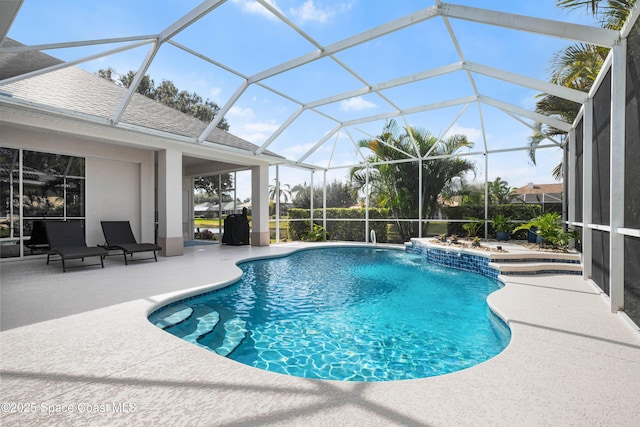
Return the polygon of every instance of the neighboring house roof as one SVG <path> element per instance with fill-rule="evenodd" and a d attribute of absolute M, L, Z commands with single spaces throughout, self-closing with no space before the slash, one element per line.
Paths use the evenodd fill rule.
<path fill-rule="evenodd" d="M 520 196 L 519 198 L 527 202 L 537 203 L 542 202 L 550 203 L 553 202 L 562 202 L 563 183 L 545 184 L 536 184 L 530 183 L 526 185 L 515 189 L 514 193 Z"/>
<path fill-rule="evenodd" d="M 211 202 L 204 202 L 206 203 L 199 204 L 195 206 L 194 207 L 194 211 L 198 212 L 209 211 L 213 211 L 214 209 L 217 205 Z"/>
<path fill-rule="evenodd" d="M 14 98 L 61 109 L 73 111 L 110 120 L 119 108 L 127 90 L 105 79 L 76 67 L 68 67 L 1 86 L 0 92 L 8 93 Z M 208 124 L 136 92 L 121 119 L 121 123 L 164 132 L 195 139 L 204 132 Z M 0 55 L 0 80 L 31 71 L 63 62 L 41 52 L 31 51 Z M 225 131 L 215 128 L 205 140 L 222 145 L 254 152 L 258 146 Z M 6 38 L 3 47 L 20 46 L 22 44 Z M 267 155 L 277 156 L 275 153 L 264 151 Z"/>
<path fill-rule="evenodd" d="M 216 212 L 221 209 L 219 204 L 215 204 L 211 202 L 206 202 L 201 204 L 194 206 L 194 211 L 199 212 Z M 230 202 L 226 202 L 222 204 L 222 211 L 234 211 L 234 202 L 232 201 Z M 240 204 L 235 204 L 235 211 L 241 211 L 245 207 L 250 210 L 251 208 L 251 202 L 248 202 Z"/>

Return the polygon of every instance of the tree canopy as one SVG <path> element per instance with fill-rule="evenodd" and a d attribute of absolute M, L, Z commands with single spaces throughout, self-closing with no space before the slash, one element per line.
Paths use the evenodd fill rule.
<path fill-rule="evenodd" d="M 163 80 L 158 86 L 150 76 L 145 75 L 142 79 L 136 91 L 136 92 L 155 100 L 161 103 L 207 123 L 211 122 L 216 116 L 220 109 L 218 105 L 208 99 L 204 100 L 201 96 L 193 92 L 178 89 L 171 80 Z M 107 79 L 120 86 L 129 88 L 135 76 L 135 71 L 129 71 L 125 74 L 120 75 L 112 68 L 101 69 L 96 73 L 101 77 Z M 224 117 L 217 126 L 219 129 L 229 131 L 229 125 Z"/>
<path fill-rule="evenodd" d="M 417 222 L 405 222 L 401 219 L 417 219 L 422 212 L 422 218 L 428 218 L 435 213 L 441 196 L 453 182 L 455 178 L 459 178 L 468 172 L 475 171 L 475 164 L 471 161 L 453 157 L 448 157 L 430 160 L 424 159 L 427 154 L 435 157 L 455 154 L 464 148 L 470 148 L 474 145 L 463 135 L 454 135 L 442 140 L 425 130 L 412 127 L 400 128 L 394 120 L 390 120 L 385 126 L 381 134 L 373 138 L 359 141 L 359 145 L 370 149 L 372 153 L 367 160 L 368 166 L 359 166 L 351 169 L 350 173 L 355 187 L 369 193 L 379 207 L 388 207 L 397 220 L 397 227 L 404 241 L 417 236 Z M 367 169 L 369 174 L 369 188 L 366 187 Z M 422 170 L 422 182 L 420 187 L 420 166 Z M 415 159 L 408 161 L 412 157 L 419 157 L 423 160 Z M 418 203 L 422 196 L 422 206 Z"/>
<path fill-rule="evenodd" d="M 217 203 L 221 201 L 225 203 L 234 199 L 225 192 L 232 190 L 234 184 L 231 174 L 221 174 L 221 186 L 218 175 L 200 177 L 194 178 L 194 190 L 207 194 L 207 201 L 209 201 Z"/>
<path fill-rule="evenodd" d="M 498 205 L 509 204 L 516 196 L 515 189 L 509 186 L 508 182 L 498 177 L 493 181 L 487 183 L 488 187 L 489 200 L 490 200 L 492 204 Z"/>
<path fill-rule="evenodd" d="M 348 182 L 342 182 L 335 180 L 326 186 L 326 208 L 349 208 L 357 203 L 357 190 Z M 293 187 L 292 192 L 296 194 L 293 198 L 293 205 L 297 208 L 309 208 L 311 203 L 311 187 L 306 183 L 300 184 Z M 321 207 L 323 202 L 323 190 L 321 186 L 314 187 L 314 208 Z"/>
<path fill-rule="evenodd" d="M 269 186 L 269 200 L 274 203 L 277 201 L 288 203 L 291 199 L 292 196 L 290 186 L 289 184 L 282 184 L 281 182 L 279 186 L 274 178 L 274 184 Z"/>

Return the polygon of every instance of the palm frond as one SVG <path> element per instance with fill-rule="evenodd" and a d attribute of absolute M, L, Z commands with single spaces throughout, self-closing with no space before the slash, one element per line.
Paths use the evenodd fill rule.
<path fill-rule="evenodd" d="M 578 9 L 586 7 L 587 11 L 591 10 L 591 14 L 596 15 L 598 11 L 598 8 L 602 0 L 556 0 L 556 5 L 561 8 L 568 9 Z"/>

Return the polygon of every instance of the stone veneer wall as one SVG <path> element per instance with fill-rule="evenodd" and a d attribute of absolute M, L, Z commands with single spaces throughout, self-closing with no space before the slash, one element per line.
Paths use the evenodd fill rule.
<path fill-rule="evenodd" d="M 500 272 L 493 268 L 489 267 L 490 258 L 482 256 L 470 254 L 453 249 L 439 249 L 428 246 L 418 241 L 412 240 L 411 245 L 406 247 L 407 251 L 413 253 L 420 254 L 428 261 L 435 264 L 464 270 L 480 274 L 496 280 Z"/>

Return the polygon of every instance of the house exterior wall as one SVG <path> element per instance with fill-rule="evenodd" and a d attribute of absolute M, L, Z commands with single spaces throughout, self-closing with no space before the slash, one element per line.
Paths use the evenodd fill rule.
<path fill-rule="evenodd" d="M 154 151 L 120 146 L 83 138 L 76 138 L 55 133 L 14 127 L 2 126 L 0 134 L 0 145 L 6 147 L 86 157 L 85 221 L 87 244 L 91 246 L 105 243 L 99 221 L 120 219 L 130 221 L 134 234 L 139 241 L 153 242 L 155 237 L 155 198 Z"/>
<path fill-rule="evenodd" d="M 268 166 L 257 166 L 252 168 L 252 219 L 251 242 L 252 246 L 268 246 L 270 242 L 269 220 L 268 191 L 269 170 Z"/>
<path fill-rule="evenodd" d="M 183 176 L 182 183 L 182 196 L 183 194 L 182 207 L 183 211 L 182 216 L 182 224 L 183 230 L 182 235 L 184 239 L 194 239 L 194 234 L 193 226 L 194 222 L 194 212 L 193 205 L 194 207 L 193 195 L 194 193 L 193 178 L 187 176 Z"/>

